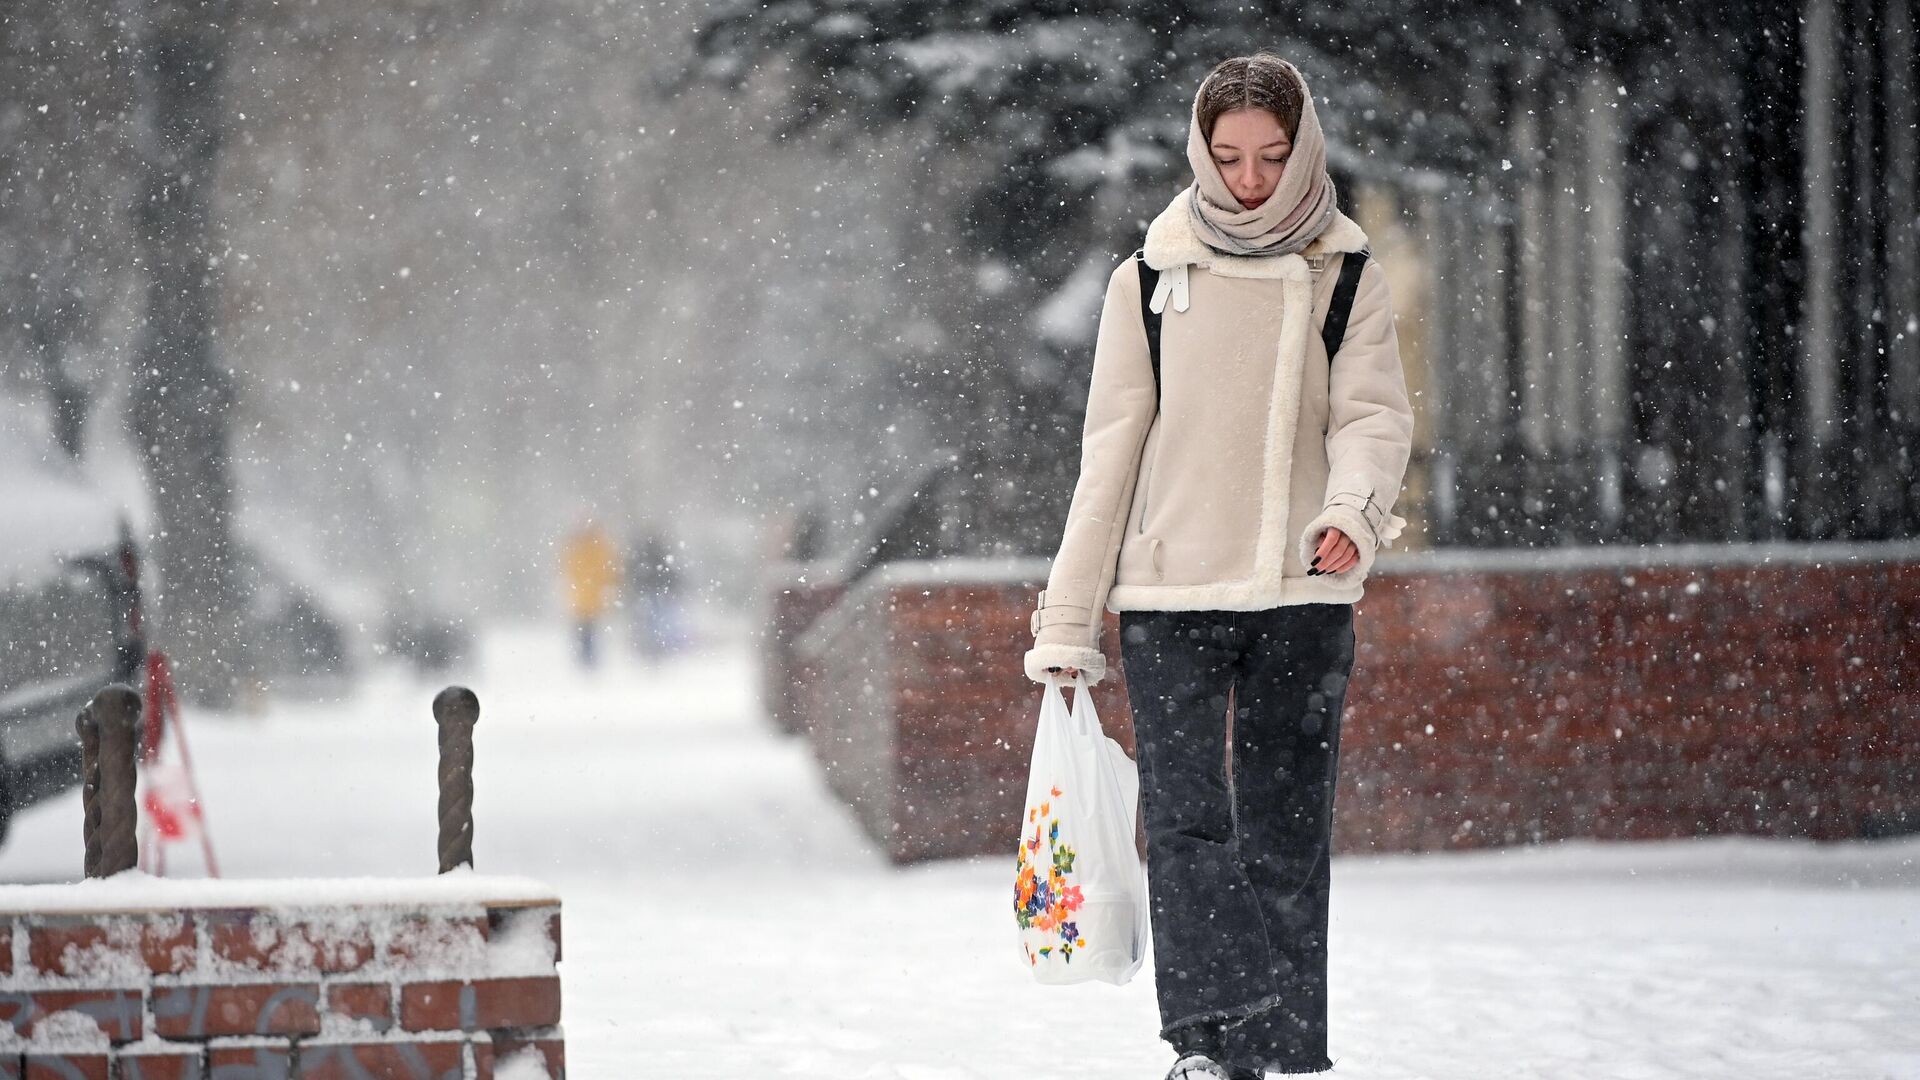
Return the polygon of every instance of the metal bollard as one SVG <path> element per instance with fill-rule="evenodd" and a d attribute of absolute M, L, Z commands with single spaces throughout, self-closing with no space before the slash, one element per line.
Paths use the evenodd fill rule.
<path fill-rule="evenodd" d="M 460 866 L 473 867 L 472 841 L 473 837 L 473 731 L 478 719 L 480 708 L 477 696 L 465 687 L 449 686 L 435 696 L 432 707 L 438 727 L 439 757 L 439 832 L 438 836 L 439 872 L 444 874 Z"/>
<path fill-rule="evenodd" d="M 83 873 L 86 878 L 95 878 L 100 855 L 99 830 L 100 814 L 97 797 L 100 779 L 99 760 L 99 734 L 90 703 L 77 714 L 75 724 L 82 748 L 81 784 L 83 804 L 83 840 L 84 844 Z"/>
<path fill-rule="evenodd" d="M 142 707 L 140 695 L 127 685 L 115 684 L 100 691 L 75 722 L 82 742 L 83 765 L 84 871 L 87 878 L 105 878 L 137 866 L 137 743 Z"/>

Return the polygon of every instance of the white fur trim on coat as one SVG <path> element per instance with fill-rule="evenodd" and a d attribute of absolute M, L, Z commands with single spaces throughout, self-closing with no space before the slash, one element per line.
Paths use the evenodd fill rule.
<path fill-rule="evenodd" d="M 1281 265 L 1272 276 L 1282 278 L 1283 304 L 1280 333 L 1276 349 L 1274 386 L 1269 405 L 1263 476 L 1264 490 L 1251 574 L 1242 580 L 1192 585 L 1114 584 L 1108 595 L 1109 607 L 1118 610 L 1217 609 L 1236 610 L 1268 606 L 1283 592 L 1285 528 L 1291 494 L 1294 444 L 1293 423 L 1298 412 L 1312 311 L 1308 265 L 1298 254 L 1258 259 Z"/>
<path fill-rule="evenodd" d="M 1132 266 L 1122 264 L 1109 279 L 1089 399 L 1089 417 L 1101 406 L 1101 456 L 1083 459 L 1081 484 L 1096 467 L 1102 501 L 1082 507 L 1078 483 L 1064 541 L 1033 622 L 1035 648 L 1026 654 L 1025 669 L 1034 681 L 1045 682 L 1048 667 L 1078 667 L 1093 681 L 1105 675 L 1106 661 L 1099 651 L 1098 618 L 1106 613 L 1134 610 L 1259 609 L 1285 604 L 1358 602 L 1365 571 L 1306 576 L 1285 575 L 1286 544 L 1300 539 L 1292 496 L 1321 496 L 1323 492 L 1293 492 L 1295 432 L 1311 341 L 1316 337 L 1314 296 L 1330 286 L 1325 270 L 1336 261 L 1326 256 L 1365 249 L 1368 238 L 1356 223 L 1341 213 L 1303 252 L 1282 256 L 1233 256 L 1210 249 L 1194 235 L 1184 198 L 1177 198 L 1151 223 L 1143 246 L 1145 262 L 1161 272 L 1171 310 L 1180 311 L 1177 271 L 1198 266 L 1216 277 L 1271 280 L 1280 296 L 1279 326 L 1273 332 L 1273 385 L 1267 401 L 1245 401 L 1251 424 L 1255 409 L 1266 411 L 1266 443 L 1246 447 L 1263 469 L 1260 507 L 1250 521 L 1239 578 L 1179 584 L 1115 581 L 1116 561 L 1127 545 L 1128 504 L 1139 476 L 1142 450 L 1153 421 L 1154 388 L 1147 372 L 1145 339 L 1137 325 L 1147 297 L 1139 297 Z M 1330 450 L 1327 506 L 1343 509 L 1313 524 L 1316 533 L 1337 517 L 1344 532 L 1351 527 L 1368 558 L 1405 524 L 1366 492 L 1398 490 L 1399 480 L 1384 460 L 1378 468 L 1354 467 L 1341 474 Z M 1383 271 L 1369 265 L 1361 296 L 1374 296 L 1383 286 Z M 1120 499 L 1111 499 L 1111 482 L 1119 482 Z"/>
<path fill-rule="evenodd" d="M 1362 563 L 1342 573 L 1296 578 L 1283 576 L 1292 482 L 1294 440 L 1291 435 L 1298 410 L 1309 334 L 1313 334 L 1312 275 L 1307 258 L 1330 253 L 1359 251 L 1369 244 L 1363 229 L 1343 213 L 1337 213 L 1327 230 L 1301 253 L 1283 256 L 1239 256 L 1224 254 L 1204 244 L 1193 231 L 1184 198 L 1176 198 L 1149 226 L 1143 253 L 1148 264 L 1163 271 L 1176 266 L 1201 266 L 1220 276 L 1282 280 L 1284 313 L 1276 350 L 1276 373 L 1267 429 L 1270 434 L 1264 453 L 1262 517 L 1250 576 L 1238 580 L 1190 585 L 1114 584 L 1107 596 L 1107 610 L 1251 609 L 1290 603 L 1350 603 L 1361 599 L 1365 570 L 1372 565 L 1374 536 L 1396 536 L 1405 519 L 1395 517 L 1376 532 L 1359 510 L 1333 503 L 1308 529 L 1314 535 L 1337 520 L 1329 515 L 1336 506 L 1353 516 L 1337 518 L 1358 531 L 1355 541 L 1362 551 Z M 1301 540 L 1302 563 L 1312 558 L 1312 545 Z"/>
<path fill-rule="evenodd" d="M 1045 683 L 1049 677 L 1048 667 L 1073 667 L 1084 673 L 1090 685 L 1099 683 L 1106 673 L 1106 659 L 1099 650 L 1087 647 L 1059 644 L 1042 644 L 1034 647 L 1025 654 L 1024 666 L 1026 674 L 1035 682 Z"/>
<path fill-rule="evenodd" d="M 1294 440 L 1291 434 L 1299 408 L 1308 337 L 1312 333 L 1311 270 L 1301 254 L 1259 257 L 1223 255 L 1198 242 L 1182 205 L 1165 210 L 1150 226 L 1145 252 L 1150 266 L 1158 259 L 1207 266 L 1214 274 L 1281 279 L 1283 300 L 1264 455 L 1262 510 L 1251 575 L 1238 581 L 1179 586 L 1115 583 L 1107 596 L 1111 610 L 1244 609 L 1269 606 L 1286 593 L 1284 574 L 1285 532 L 1292 482 Z M 1327 232 L 1334 233 L 1341 222 L 1352 223 L 1341 214 Z"/>

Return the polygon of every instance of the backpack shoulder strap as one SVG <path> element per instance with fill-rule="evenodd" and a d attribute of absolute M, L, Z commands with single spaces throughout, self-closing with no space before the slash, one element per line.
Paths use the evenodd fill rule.
<path fill-rule="evenodd" d="M 1160 343 L 1161 314 L 1152 310 L 1151 300 L 1157 288 L 1160 273 L 1146 262 L 1143 249 L 1134 253 L 1139 277 L 1141 307 L 1156 392 L 1156 405 L 1159 397 L 1161 356 Z"/>
<path fill-rule="evenodd" d="M 1362 250 L 1344 255 L 1339 274 L 1323 326 L 1322 336 L 1330 364 L 1343 343 L 1359 281 L 1370 252 Z"/>

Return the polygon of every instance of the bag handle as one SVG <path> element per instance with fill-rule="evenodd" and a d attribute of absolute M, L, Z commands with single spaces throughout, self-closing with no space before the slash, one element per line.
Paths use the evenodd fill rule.
<path fill-rule="evenodd" d="M 1090 686 L 1084 671 L 1078 671 L 1072 684 L 1075 693 L 1070 708 L 1066 704 L 1059 674 L 1048 672 L 1046 693 L 1061 695 L 1062 708 L 1066 710 L 1072 730 L 1078 735 L 1087 736 L 1098 732 L 1097 724 L 1090 724 L 1087 717 L 1095 712 L 1089 698 Z"/>
<path fill-rule="evenodd" d="M 1043 690 L 1043 694 L 1057 699 L 1061 709 L 1071 719 L 1072 712 L 1066 701 L 1059 675 L 1050 671 L 1047 675 Z"/>

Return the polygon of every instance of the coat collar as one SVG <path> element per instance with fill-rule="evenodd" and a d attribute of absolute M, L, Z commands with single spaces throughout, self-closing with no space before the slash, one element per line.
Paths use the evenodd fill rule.
<path fill-rule="evenodd" d="M 1306 257 L 1326 253 L 1358 251 L 1367 245 L 1367 236 L 1353 220 L 1336 210 L 1332 224 L 1301 253 L 1279 256 L 1239 256 L 1225 254 L 1207 246 L 1193 230 L 1187 206 L 1187 194 L 1184 188 L 1148 227 L 1144 246 L 1145 260 L 1150 267 L 1163 271 L 1175 266 L 1191 265 L 1204 267 L 1221 276 L 1248 278 L 1283 278 L 1304 279 L 1310 273 Z"/>

